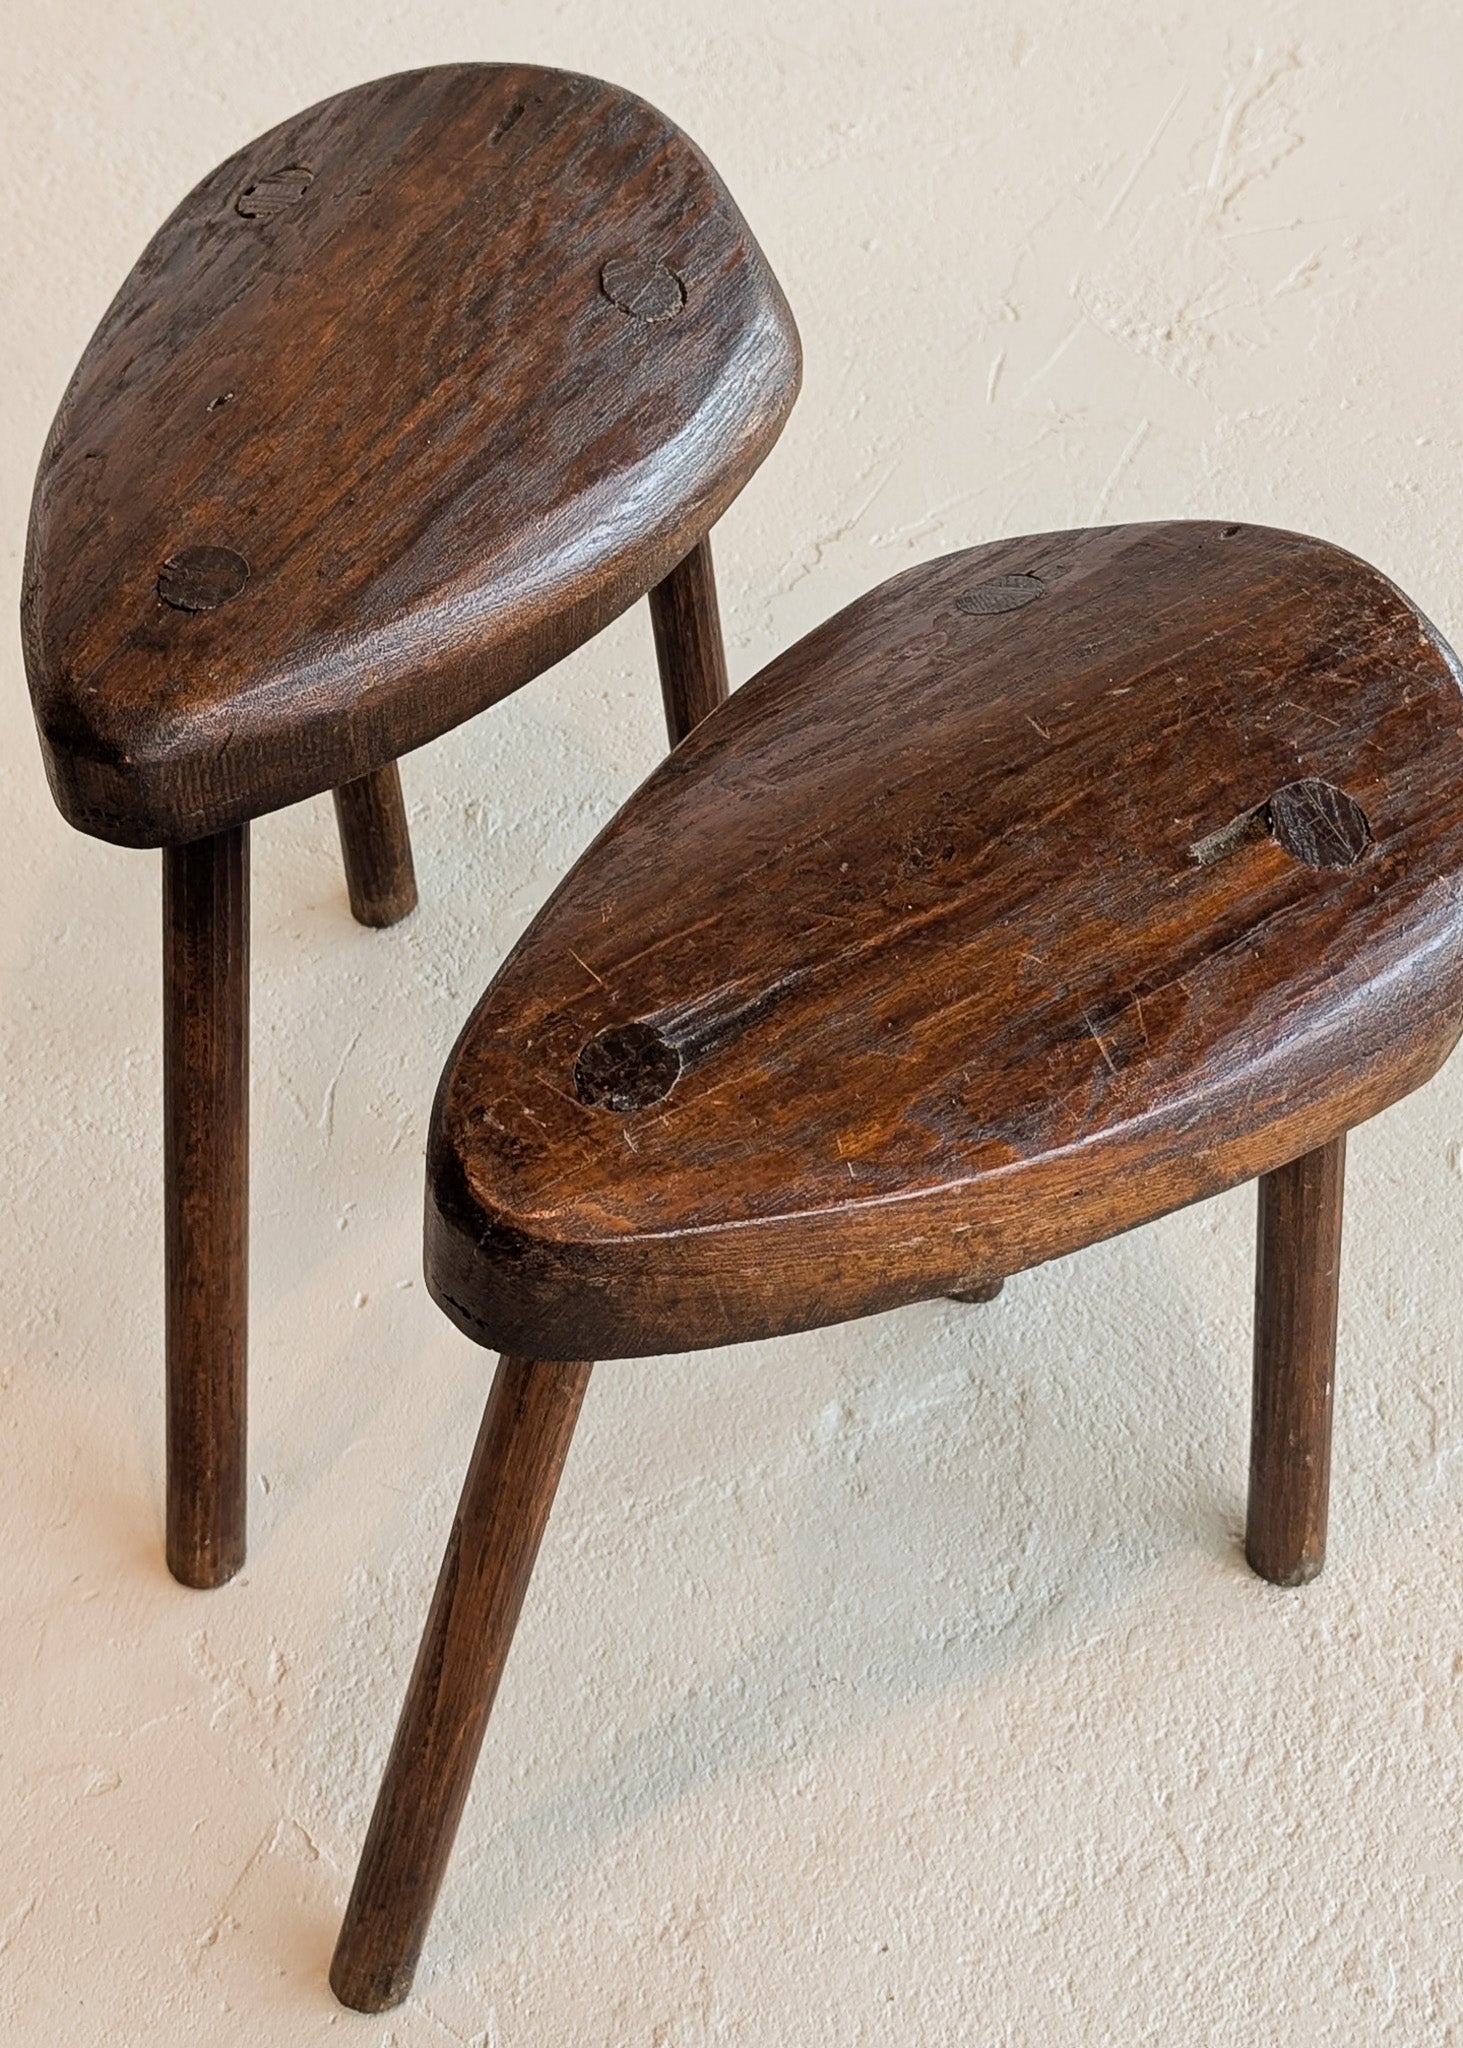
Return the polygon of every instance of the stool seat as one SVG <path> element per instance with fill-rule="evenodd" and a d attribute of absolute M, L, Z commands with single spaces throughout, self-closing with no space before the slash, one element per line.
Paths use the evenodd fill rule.
<path fill-rule="evenodd" d="M 1425 618 L 1380 574 L 1332 545 L 1263 528 L 1172 523 L 1011 539 L 916 567 L 852 604 L 775 661 L 714 714 L 650 777 L 564 881 L 472 1016 L 440 1085 L 429 1163 L 427 1273 L 438 1303 L 477 1341 L 526 1358 L 613 1358 L 764 1337 L 985 1284 L 1281 1166 L 1371 1116 L 1434 1072 L 1463 1027 L 1463 712 L 1456 661 Z"/>
<path fill-rule="evenodd" d="M 672 745 L 728 693 L 710 529 L 775 441 L 800 380 L 798 339 L 784 298 L 718 176 L 681 131 L 631 93 L 579 76 L 525 66 L 457 65 L 399 75 L 343 93 L 272 130 L 203 180 L 153 238 L 86 349 L 53 424 L 34 493 L 21 605 L 26 666 L 51 790 L 68 822 L 107 841 L 162 848 L 168 1565 L 185 1585 L 221 1585 L 244 1561 L 247 1489 L 249 827 L 254 816 L 332 790 L 352 916 L 371 928 L 397 924 L 419 900 L 398 758 L 525 684 L 645 596 Z"/>
<path fill-rule="evenodd" d="M 177 845 L 370 773 L 505 695 L 582 642 L 664 577 L 698 542 L 770 448 L 797 391 L 799 347 L 784 298 L 727 191 L 703 155 L 670 121 L 630 93 L 584 77 L 527 66 L 453 65 L 399 75 L 338 95 L 276 128 L 206 177 L 156 234 L 102 321 L 69 386 L 44 454 L 30 531 L 22 614 L 28 671 L 54 796 L 72 825 L 123 845 Z"/>
<path fill-rule="evenodd" d="M 1259 1184 L 1247 1563 L 1271 1584 L 1297 1588 L 1321 1571 L 1326 1545 L 1347 1130 L 1431 1075 L 1463 1025 L 1463 704 L 1456 661 L 1421 614 L 1380 574 L 1333 546 L 1259 528 L 1180 523 L 1035 536 L 954 554 L 896 577 L 817 629 L 701 722 L 610 824 L 544 908 L 489 989 L 444 1070 L 429 1137 L 425 1275 L 439 1306 L 499 1359 L 332 1963 L 331 1985 L 349 2007 L 380 2012 L 408 1994 L 594 1360 L 754 1339 L 942 1294 L 988 1301 L 1004 1277 L 1252 1177 Z"/>

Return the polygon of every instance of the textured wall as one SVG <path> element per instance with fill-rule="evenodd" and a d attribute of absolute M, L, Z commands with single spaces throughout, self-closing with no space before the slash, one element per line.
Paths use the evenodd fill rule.
<path fill-rule="evenodd" d="M 422 1125 L 441 1058 L 494 962 L 661 745 L 643 610 L 517 699 L 405 764 L 424 904 L 401 930 L 369 934 L 349 922 L 324 800 L 256 830 L 253 1561 L 227 1592 L 185 1594 L 161 1567 L 158 863 L 68 834 L 48 804 L 11 628 L 0 639 L 4 1259 L 0 1319 L 0 2037 L 20 2044 L 654 2044 L 1428 2044 L 1463 2040 L 1458 1672 L 1463 1668 L 1463 1433 L 1456 1396 L 1463 1287 L 1463 1065 L 1353 1141 L 1331 1566 L 1305 1593 L 1265 1589 L 1241 1567 L 1253 1195 L 1242 1193 L 1014 1282 L 990 1309 L 927 1306 L 780 1345 L 607 1368 L 592 1387 L 414 2006 L 386 2021 L 336 2010 L 323 1974 L 489 1369 L 430 1306 L 418 1271 Z M 1462 633 L 1459 15 L 1439 0 L 1081 0 L 908 5 L 301 0 L 54 0 L 10 13 L 0 94 L 4 614 L 12 619 L 31 470 L 72 361 L 149 230 L 213 161 L 301 103 L 376 73 L 446 57 L 530 57 L 607 74 L 663 104 L 709 149 L 785 280 L 806 344 L 806 391 L 781 447 L 720 531 L 719 563 L 738 678 L 847 597 L 915 559 L 997 534 L 1188 512 L 1312 528 L 1375 558 L 1453 634 Z"/>

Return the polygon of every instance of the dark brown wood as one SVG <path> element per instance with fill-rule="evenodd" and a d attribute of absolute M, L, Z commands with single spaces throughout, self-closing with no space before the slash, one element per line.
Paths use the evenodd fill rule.
<path fill-rule="evenodd" d="M 590 848 L 502 968 L 448 1061 L 430 1127 L 426 1270 L 434 1298 L 469 1335 L 567 1359 L 713 1345 L 841 1319 L 930 1293 L 989 1300 L 1005 1275 L 1261 1174 L 1250 1563 L 1284 1584 L 1310 1577 L 1323 1555 L 1346 1129 L 1430 1075 L 1463 1025 L 1463 764 L 1456 661 L 1426 621 L 1378 574 L 1324 544 L 1255 528 L 1174 525 L 1036 537 L 954 555 L 897 578 L 820 628 L 698 725 Z M 341 1994 L 377 2010 L 405 1990 L 502 1660 L 490 1618 L 485 1674 L 475 1676 L 442 1619 L 464 1601 L 455 1538 L 372 1832 L 358 1893 L 402 1914 L 406 1930 L 374 1940 L 353 1897 Z M 435 1750 L 454 1789 L 445 1828 L 417 1775 Z"/>
<path fill-rule="evenodd" d="M 233 1577 L 245 1560 L 247 1478 L 246 1429 L 248 1161 L 249 871 L 247 824 L 193 844 L 164 850 L 164 1103 L 166 1318 L 167 1563 L 175 1578 L 191 1587 L 212 1588 Z"/>
<path fill-rule="evenodd" d="M 592 1369 L 588 1363 L 548 1363 L 505 1357 L 499 1362 L 331 1968 L 330 1983 L 342 2004 L 376 2013 L 399 2003 L 408 1994 L 535 1560 Z"/>
<path fill-rule="evenodd" d="M 22 606 L 27 669 L 56 802 L 78 828 L 128 845 L 183 842 L 373 773 L 539 674 L 675 571 L 775 442 L 799 383 L 798 340 L 783 296 L 724 185 L 682 131 L 634 95 L 587 77 L 528 66 L 461 64 L 402 74 L 335 95 L 250 144 L 205 178 L 153 238 L 83 355 L 45 449 L 32 512 Z"/>
<path fill-rule="evenodd" d="M 417 906 L 418 896 L 408 825 L 399 772 L 394 763 L 334 790 L 334 801 L 352 915 L 363 925 L 382 928 L 395 924 Z"/>
<path fill-rule="evenodd" d="M 977 1287 L 1282 1166 L 1393 1102 L 1436 1070 L 1463 1026 L 1463 742 L 1455 661 L 1422 615 L 1386 579 L 1342 551 L 1294 534 L 1186 523 L 1025 537 L 908 570 L 819 627 L 705 720 L 632 798 L 557 891 L 480 1004 L 445 1072 L 430 1137 L 427 1277 L 441 1304 L 478 1341 L 525 1355 L 606 1358 L 742 1341 Z"/>
<path fill-rule="evenodd" d="M 1324 1563 L 1330 1474 L 1333 1395 L 1344 1190 L 1345 1135 L 1261 1177 L 1259 1185 L 1251 1461 L 1245 1554 L 1254 1572 L 1280 1586 L 1300 1586 L 1316 1576 Z"/>
<path fill-rule="evenodd" d="M 649 600 L 669 738 L 673 747 L 728 697 L 728 678 L 709 536 L 702 539 L 665 580 L 650 590 Z"/>
<path fill-rule="evenodd" d="M 47 770 L 59 808 L 76 827 L 123 844 L 176 846 L 191 891 L 201 842 L 308 794 L 334 789 L 353 914 L 368 924 L 391 924 L 417 901 L 396 759 L 538 675 L 637 599 L 664 584 L 674 688 L 698 704 L 714 695 L 720 647 L 705 534 L 776 440 L 801 376 L 798 338 L 782 293 L 724 186 L 693 142 L 635 95 L 580 75 L 521 65 L 461 64 L 402 74 L 333 96 L 257 139 L 205 178 L 153 237 L 86 348 L 47 439 L 33 500 L 20 608 L 25 659 Z M 243 1122 L 209 1161 L 206 1123 L 232 1047 L 239 994 L 179 966 L 169 979 L 170 1031 L 181 1049 L 168 1112 L 181 1166 L 170 1196 L 170 1557 L 189 1582 L 214 1583 L 236 1568 L 243 1550 Z M 206 919 L 188 940 L 245 970 Z"/>

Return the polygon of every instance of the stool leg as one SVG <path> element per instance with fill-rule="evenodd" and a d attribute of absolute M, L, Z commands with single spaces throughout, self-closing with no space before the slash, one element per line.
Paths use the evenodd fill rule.
<path fill-rule="evenodd" d="M 673 747 L 730 694 L 709 539 L 707 535 L 648 596 L 669 736 Z"/>
<path fill-rule="evenodd" d="M 342 2003 L 359 2011 L 382 2012 L 407 1997 L 465 1803 L 481 1743 L 592 1368 L 588 1363 L 546 1362 L 504 1357 L 499 1362 L 331 1967 L 330 1985 Z"/>
<path fill-rule="evenodd" d="M 371 927 L 388 927 L 406 916 L 417 905 L 418 895 L 398 765 L 394 763 L 335 789 L 334 800 L 351 910 L 357 921 Z"/>
<path fill-rule="evenodd" d="M 165 1160 L 167 1563 L 175 1579 L 205 1589 L 227 1582 L 245 1561 L 246 1488 L 249 908 L 248 826 L 242 825 L 194 843 L 164 849 L 164 1150 Z"/>
<path fill-rule="evenodd" d="M 1345 1135 L 1260 1179 L 1251 1461 L 1245 1555 L 1256 1574 L 1279 1585 L 1297 1586 L 1315 1577 L 1324 1563 L 1330 1469 L 1333 1392 L 1344 1185 Z"/>

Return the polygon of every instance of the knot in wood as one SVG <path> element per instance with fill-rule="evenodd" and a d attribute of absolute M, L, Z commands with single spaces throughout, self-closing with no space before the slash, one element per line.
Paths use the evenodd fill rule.
<path fill-rule="evenodd" d="M 679 1050 L 653 1025 L 643 1021 L 607 1027 L 591 1037 L 580 1051 L 574 1070 L 575 1091 L 581 1103 L 623 1114 L 654 1105 L 670 1093 L 683 1068 Z"/>
<path fill-rule="evenodd" d="M 157 579 L 157 593 L 160 599 L 173 608 L 189 612 L 201 612 L 214 609 L 236 595 L 244 588 L 250 574 L 247 560 L 234 549 L 216 546 L 198 546 L 182 550 L 164 563 Z"/>
<path fill-rule="evenodd" d="M 305 166 L 290 165 L 262 174 L 244 187 L 235 200 L 235 212 L 245 219 L 270 220 L 300 201 L 313 182 L 314 172 Z"/>
<path fill-rule="evenodd" d="M 1042 579 L 1032 574 L 1016 573 L 995 578 L 976 585 L 956 599 L 956 609 L 972 616 L 994 615 L 1019 609 L 1045 594 L 1046 587 Z"/>
<path fill-rule="evenodd" d="M 664 264 L 636 257 L 618 257 L 607 260 L 601 271 L 601 287 L 606 297 L 625 312 L 646 323 L 654 323 L 670 319 L 679 313 L 686 303 L 686 290 L 681 278 Z"/>
<path fill-rule="evenodd" d="M 1281 847 L 1306 865 L 1321 868 L 1349 867 L 1360 860 L 1372 843 L 1371 826 L 1364 810 L 1342 790 L 1324 780 L 1311 778 L 1285 785 L 1270 797 L 1267 807 L 1267 820 L 1272 837 Z"/>

